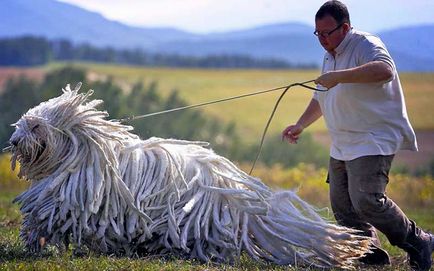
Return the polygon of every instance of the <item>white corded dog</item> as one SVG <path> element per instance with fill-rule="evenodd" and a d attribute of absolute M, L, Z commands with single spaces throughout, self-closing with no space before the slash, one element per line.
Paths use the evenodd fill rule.
<path fill-rule="evenodd" d="M 356 231 L 329 223 L 319 216 L 313 207 L 300 199 L 293 191 L 273 192 L 259 180 L 243 172 L 227 159 L 204 147 L 208 143 L 156 138 L 144 140 L 129 132 L 133 128 L 114 121 L 104 120 L 109 115 L 94 108 L 103 101 L 88 99 L 92 92 L 78 94 L 79 85 L 72 91 L 68 85 L 61 96 L 54 98 L 31 109 L 15 124 L 16 129 L 11 138 L 12 168 L 18 160 L 21 165 L 19 175 L 31 181 L 31 187 L 15 199 L 21 204 L 21 211 L 24 217 L 21 236 L 32 251 L 39 251 L 45 244 L 62 245 L 71 242 L 99 252 L 130 255 L 139 249 L 152 253 L 169 253 L 185 255 L 203 260 L 229 261 L 235 259 L 244 250 L 255 259 L 264 259 L 280 264 L 314 265 L 320 267 L 332 267 L 351 268 L 355 260 L 369 251 L 371 239 L 357 235 Z"/>

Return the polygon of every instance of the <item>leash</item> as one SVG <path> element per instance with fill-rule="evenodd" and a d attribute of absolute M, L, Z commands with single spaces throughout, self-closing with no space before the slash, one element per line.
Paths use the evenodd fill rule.
<path fill-rule="evenodd" d="M 325 88 L 316 88 L 305 85 L 305 84 L 310 83 L 316 81 L 314 80 L 310 80 L 300 83 L 294 83 L 290 85 L 288 85 L 279 97 L 276 102 L 272 111 L 265 127 L 264 128 L 260 143 L 260 145 L 258 149 L 256 157 L 249 172 L 249 175 L 251 175 L 262 150 L 263 145 L 266 134 L 272 119 L 273 118 L 279 104 L 283 97 L 290 88 L 295 86 L 299 86 L 316 91 L 326 92 L 325 91 L 329 90 Z"/>
<path fill-rule="evenodd" d="M 250 93 L 245 94 L 211 101 L 206 102 L 197 104 L 191 105 L 170 109 L 147 114 L 135 116 L 131 116 L 116 120 L 122 123 L 126 122 L 145 118 L 164 114 L 178 111 L 188 109 L 214 104 L 247 97 L 252 96 L 258 95 L 266 93 L 284 89 L 284 90 L 276 102 L 264 129 L 262 135 L 259 148 L 251 169 L 248 175 L 251 175 L 262 150 L 263 145 L 265 137 L 272 119 L 273 118 L 279 104 L 283 97 L 290 88 L 296 86 L 300 86 L 311 90 L 318 91 L 326 91 L 329 89 L 320 89 L 306 85 L 315 81 L 316 80 L 307 80 L 309 81 L 299 82 L 284 86 Z"/>

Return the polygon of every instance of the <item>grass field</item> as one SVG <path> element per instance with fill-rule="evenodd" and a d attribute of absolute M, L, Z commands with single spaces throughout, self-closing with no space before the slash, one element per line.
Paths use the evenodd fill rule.
<path fill-rule="evenodd" d="M 77 63 L 73 65 L 87 68 L 93 78 L 103 78 L 109 76 L 113 78 L 127 89 L 133 83 L 140 81 L 147 83 L 154 81 L 158 82 L 158 89 L 164 96 L 175 89 L 179 91 L 180 96 L 186 99 L 190 104 L 194 104 L 287 85 L 296 82 L 300 82 L 315 79 L 320 73 L 315 70 L 243 70 L 213 69 L 207 70 L 189 69 L 152 68 L 112 65 L 104 65 L 84 63 Z M 275 103 L 281 91 L 274 92 L 223 103 L 211 105 L 204 107 L 205 112 L 212 114 L 226 121 L 234 121 L 244 136 L 246 141 L 257 140 L 261 133 Z M 409 116 L 414 128 L 418 130 L 434 130 L 434 118 L 432 118 L 434 97 L 431 93 L 434 82 L 434 76 L 429 73 L 405 73 L 400 75 L 405 94 Z M 270 127 L 270 133 L 279 132 L 289 124 L 296 121 L 305 108 L 312 96 L 312 91 L 299 87 L 295 87 L 288 92 L 282 101 Z M 308 130 L 313 132 L 325 130 L 325 123 L 321 120 L 311 126 Z M 65 65 L 64 63 L 56 63 L 45 68 L 50 69 Z"/>
<path fill-rule="evenodd" d="M 269 264 L 254 262 L 244 255 L 240 262 L 230 265 L 217 265 L 173 258 L 165 259 L 156 257 L 134 258 L 121 258 L 88 254 L 77 255 L 70 251 L 62 255 L 52 250 L 37 256 L 27 253 L 18 237 L 21 217 L 17 206 L 10 202 L 18 193 L 13 183 L 17 180 L 6 170 L 7 162 L 0 156 L 0 270 L 305 270 L 291 267 L 283 267 Z M 128 91 L 130 85 L 140 80 L 146 83 L 157 81 L 162 94 L 166 95 L 174 89 L 178 89 L 180 95 L 190 103 L 198 103 L 286 85 L 295 82 L 313 79 L 318 75 L 318 71 L 264 70 L 207 70 L 130 67 L 81 63 L 75 65 L 87 68 L 91 78 L 104 78 L 110 75 Z M 204 107 L 203 110 L 226 121 L 235 121 L 246 142 L 256 142 L 259 138 L 266 121 L 280 92 Z M 434 181 L 431 177 L 419 178 L 403 175 L 393 175 L 389 194 L 403 209 L 409 217 L 413 219 L 423 228 L 434 231 Z M 272 168 L 257 168 L 254 173 L 272 186 L 278 188 L 290 188 L 299 187 L 299 192 L 303 199 L 322 207 L 328 205 L 327 186 L 324 182 L 325 169 L 313 170 L 303 167 L 285 170 L 277 166 Z M 434 82 L 434 75 L 422 74 L 400 74 L 401 80 L 404 88 L 409 115 L 415 130 L 434 131 L 433 107 L 434 97 L 431 93 Z M 279 132 L 288 124 L 296 120 L 304 109 L 312 94 L 310 90 L 294 88 L 284 98 L 270 128 L 270 132 Z M 358 270 L 409 270 L 405 263 L 405 254 L 388 243 L 381 234 L 384 247 L 389 251 L 393 259 L 393 266 L 377 269 L 368 269 L 363 265 Z M 309 131 L 322 132 L 326 129 L 323 122 L 319 121 Z M 66 65 L 63 63 L 57 63 L 40 69 L 47 70 Z M 85 81 L 83 89 L 87 90 Z"/>
<path fill-rule="evenodd" d="M 237 262 L 232 265 L 221 265 L 210 263 L 199 262 L 192 260 L 185 260 L 176 258 L 148 257 L 137 257 L 129 258 L 125 257 L 105 256 L 98 255 L 91 252 L 85 253 L 76 253 L 73 248 L 65 253 L 61 253 L 52 249 L 37 255 L 27 252 L 18 236 L 21 218 L 17 205 L 13 205 L 11 201 L 18 193 L 18 191 L 2 191 L 0 194 L 0 270 L 112 270 L 228 270 L 307 270 L 304 268 L 299 268 L 287 266 L 279 266 L 251 260 L 247 255 L 243 255 L 239 262 Z M 409 270 L 405 262 L 405 257 L 404 253 L 396 248 L 389 245 L 382 234 L 381 236 L 383 247 L 389 251 L 392 259 L 392 265 L 384 268 L 369 268 L 366 266 L 359 266 L 356 270 Z M 421 227 L 434 229 L 434 220 L 429 209 L 423 208 L 406 212 L 411 218 L 416 220 Z"/>
<path fill-rule="evenodd" d="M 279 266 L 251 260 L 247 255 L 243 255 L 239 262 L 229 265 L 219 265 L 175 258 L 165 258 L 153 256 L 129 258 L 125 257 L 103 256 L 90 252 L 86 253 L 77 253 L 72 249 L 62 254 L 52 249 L 38 255 L 27 252 L 18 236 L 21 220 L 21 215 L 17 205 L 12 204 L 12 200 L 23 188 L 24 181 L 20 181 L 5 169 L 7 157 L 0 155 L 0 270 L 291 270 L 305 270 L 307 269 L 285 266 Z M 325 182 L 326 173 L 324 169 L 317 170 L 310 166 L 303 165 L 290 169 L 284 169 L 277 165 L 271 168 L 259 166 L 255 169 L 255 174 L 270 186 L 279 189 L 297 189 L 300 196 L 307 201 L 321 207 L 328 206 L 328 188 Z M 390 179 L 394 181 L 389 185 L 388 193 L 391 198 L 395 200 L 410 218 L 416 221 L 419 226 L 430 231 L 434 231 L 434 217 L 432 213 L 434 202 L 434 180 L 430 177 L 413 177 L 395 174 Z M 405 254 L 400 250 L 390 245 L 384 236 L 380 234 L 383 246 L 390 254 L 392 258 L 392 265 L 384 268 L 368 268 L 364 266 L 358 266 L 357 270 L 409 270 L 405 260 Z M 328 218 L 332 219 L 330 211 L 326 209 L 321 213 Z M 240 165 L 245 169 L 249 167 L 248 165 Z"/>

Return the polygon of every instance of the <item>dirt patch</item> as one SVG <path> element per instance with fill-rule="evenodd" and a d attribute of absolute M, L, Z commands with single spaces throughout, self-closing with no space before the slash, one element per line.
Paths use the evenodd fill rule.
<path fill-rule="evenodd" d="M 434 157 L 434 131 L 416 131 L 416 135 L 418 143 L 419 150 L 418 152 L 410 151 L 399 151 L 396 155 L 394 161 L 394 166 L 403 166 L 407 168 L 412 171 L 414 171 L 423 166 L 427 165 Z M 330 137 L 327 132 L 314 132 L 313 135 L 314 140 L 320 144 L 329 148 L 331 141 Z"/>
<path fill-rule="evenodd" d="M 44 73 L 42 69 L 38 68 L 22 68 L 4 67 L 0 67 L 0 92 L 1 92 L 8 79 L 17 78 L 23 76 L 32 80 L 39 81 L 43 80 L 44 74 Z"/>

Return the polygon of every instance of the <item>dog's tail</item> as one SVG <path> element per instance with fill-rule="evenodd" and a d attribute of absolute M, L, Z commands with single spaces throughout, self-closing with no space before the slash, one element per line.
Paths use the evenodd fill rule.
<path fill-rule="evenodd" d="M 358 231 L 333 224 L 323 219 L 314 208 L 302 200 L 292 191 L 283 191 L 273 195 L 270 201 L 270 209 L 266 215 L 249 215 L 245 213 L 242 220 L 242 244 L 246 251 L 254 258 L 263 258 L 279 264 L 285 264 L 322 267 L 329 268 L 329 267 L 352 268 L 355 260 L 370 252 L 371 238 L 359 235 Z"/>

